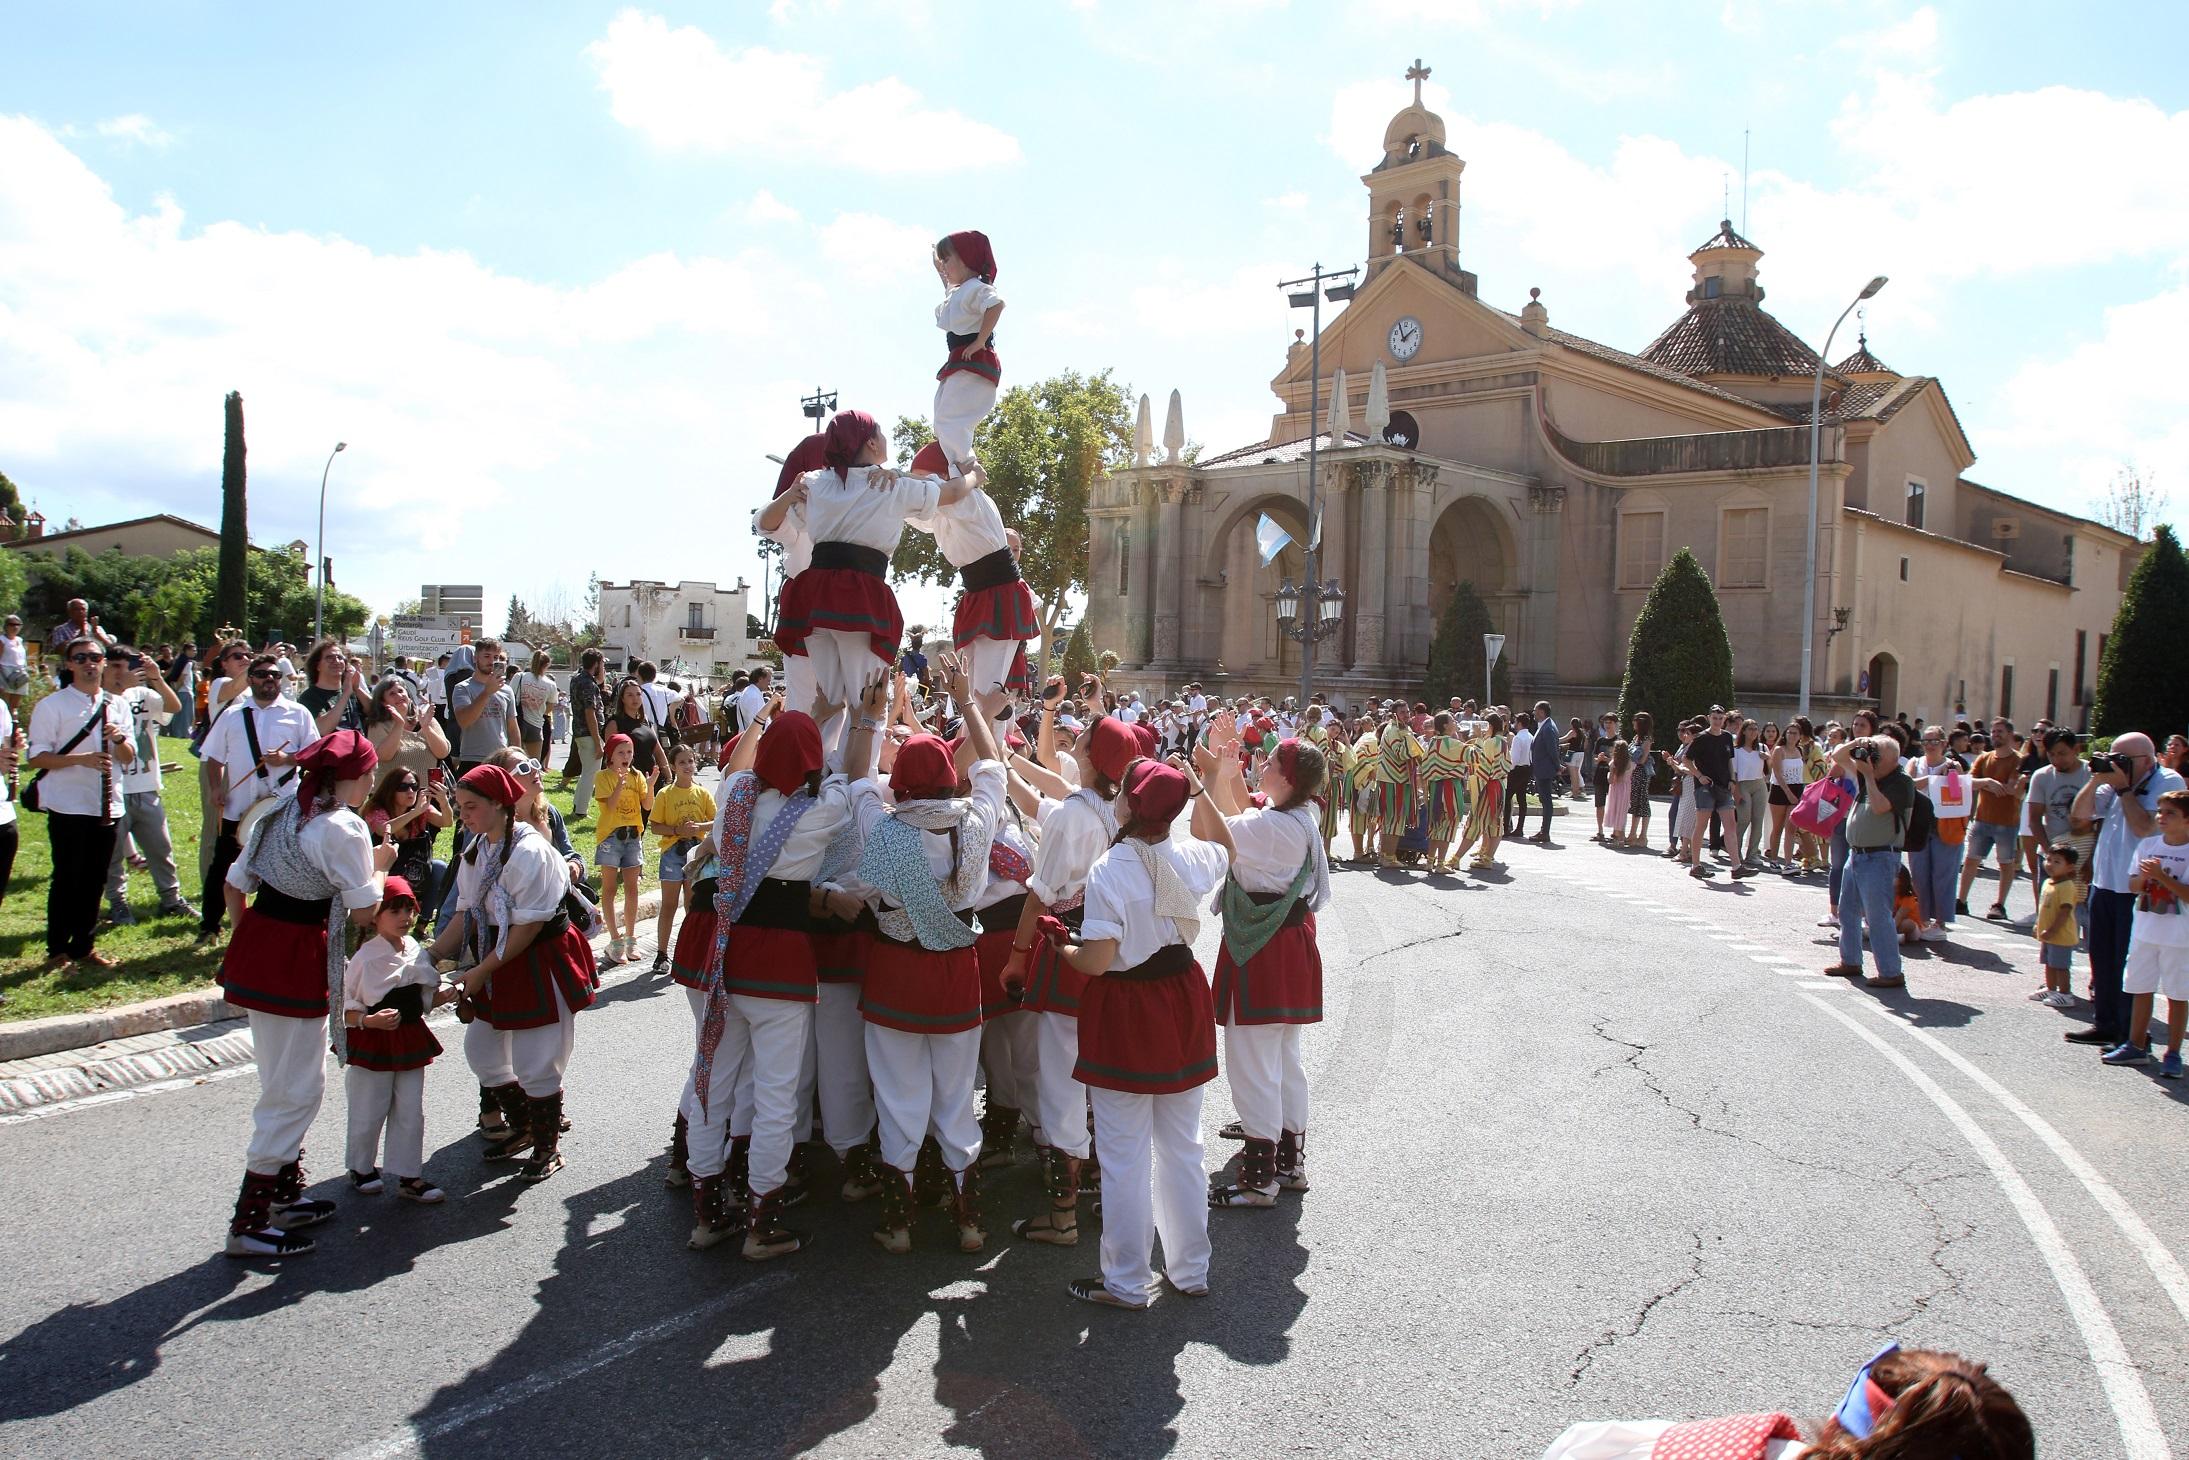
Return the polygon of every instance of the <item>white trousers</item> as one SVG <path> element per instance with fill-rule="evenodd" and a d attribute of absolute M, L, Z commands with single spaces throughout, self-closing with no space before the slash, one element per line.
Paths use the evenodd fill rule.
<path fill-rule="evenodd" d="M 779 683 L 785 697 L 785 709 L 809 714 L 815 697 L 816 677 L 813 663 L 806 654 L 785 654 L 783 658 L 783 668 Z M 836 745 L 841 739 L 848 725 L 849 709 L 858 702 L 855 694 L 850 700 L 831 699 L 830 703 L 842 703 L 845 707 L 819 728 L 824 748 Z"/>
<path fill-rule="evenodd" d="M 969 645 L 971 658 L 969 680 L 975 696 L 999 692 L 1009 677 L 1023 641 L 978 637 Z"/>
<path fill-rule="evenodd" d="M 1032 1107 L 1039 1093 L 1036 1071 L 1039 1015 L 1025 1012 L 1008 1012 L 982 1024 L 981 1056 L 990 1104 L 1026 1111 Z"/>
<path fill-rule="evenodd" d="M 718 1173 L 726 1163 L 727 1139 L 736 1134 L 750 1135 L 752 1112 L 752 1064 L 749 1054 L 742 1060 L 731 1059 L 725 1068 L 725 1052 L 718 1048 L 710 1089 L 710 1109 L 716 1098 L 725 1100 L 723 1110 L 715 1112 L 710 1140 L 711 1154 L 703 1158 Z M 687 1072 L 677 1109 L 687 1122 L 687 1169 L 691 1168 L 692 1157 L 699 1149 L 693 1138 L 701 1120 L 695 1091 L 697 1045 L 705 1015 L 706 1001 L 705 991 L 684 987 L 693 1021 L 693 1057 L 687 1064 Z M 718 1087 L 732 1092 L 727 1097 L 714 1093 Z"/>
<path fill-rule="evenodd" d="M 1252 1139 L 1276 1141 L 1285 1130 L 1305 1133 L 1309 1111 L 1309 1088 L 1301 1056 L 1301 1024 L 1231 1025 L 1224 1025 L 1224 1061 L 1236 1110 L 1244 1133 Z"/>
<path fill-rule="evenodd" d="M 945 1164 L 954 1172 L 964 1171 L 978 1159 L 981 1147 L 980 1130 L 973 1110 L 974 1082 L 979 1063 L 979 1029 L 939 1035 L 916 1034 L 867 1023 L 864 1038 L 880 1123 L 881 1161 L 901 1171 L 912 1172 L 922 1140 L 932 1131 L 940 1144 Z"/>
<path fill-rule="evenodd" d="M 1203 1091 L 1198 1086 L 1186 1092 L 1159 1095 L 1130 1094 L 1099 1088 L 1091 1090 L 1096 1133 L 1102 1154 L 1102 1231 L 1100 1252 L 1105 1288 L 1120 1299 L 1140 1305 L 1155 1297 L 1156 1283 L 1151 1261 L 1153 1238 L 1161 1237 L 1167 1274 L 1182 1289 L 1206 1285 L 1211 1254 L 1208 1232 L 1208 1191 L 1200 1132 Z"/>
<path fill-rule="evenodd" d="M 695 1177 L 720 1175 L 725 1165 L 726 1143 L 723 1135 L 731 1120 L 733 1105 L 750 1108 L 749 1182 L 754 1193 L 765 1194 L 784 1185 L 794 1136 L 798 1087 L 814 1005 L 787 1000 L 731 994 L 712 1068 L 707 1112 L 701 1116 L 694 1101 L 688 1133 L 688 1166 Z M 740 1069 L 750 1067 L 750 1099 L 737 1100 Z"/>
<path fill-rule="evenodd" d="M 499 1030 L 478 1016 L 466 1028 L 463 1053 L 479 1084 L 492 1088 L 515 1081 L 527 1098 L 542 1098 L 561 1092 L 564 1076 L 574 1047 L 575 1017 L 557 988 L 558 1021 L 554 1024 L 515 1030 Z"/>
<path fill-rule="evenodd" d="M 423 1096 L 424 1068 L 395 1072 L 379 1071 L 351 1065 L 344 1070 L 347 1105 L 347 1167 L 357 1173 L 384 1168 L 387 1174 L 399 1178 L 421 1177 L 424 1133 Z M 385 1134 L 385 1158 L 381 1157 L 383 1130 Z"/>
<path fill-rule="evenodd" d="M 868 634 L 826 629 L 810 630 L 806 638 L 808 669 L 815 679 L 804 706 L 785 706 L 789 708 L 809 709 L 813 694 L 824 695 L 830 704 L 856 705 L 866 681 L 888 667 L 873 651 L 873 640 Z M 828 770 L 841 770 L 847 749 L 848 710 L 832 718 L 829 725 L 821 727 L 824 756 Z"/>
<path fill-rule="evenodd" d="M 993 410 L 998 394 L 998 384 L 971 371 L 954 371 L 938 382 L 933 411 L 933 427 L 937 440 L 955 469 L 972 459 L 973 436 L 976 426 Z"/>
<path fill-rule="evenodd" d="M 325 1085 L 325 1062 L 329 1046 L 329 1031 L 325 1017 L 300 1019 L 249 1010 L 248 1019 L 261 1089 L 252 1113 L 253 1130 L 247 1151 L 247 1170 L 270 1176 L 298 1157 L 305 1137 L 321 1106 Z"/>
<path fill-rule="evenodd" d="M 875 1125 L 875 1104 L 868 1070 L 865 1037 L 866 1024 L 859 1010 L 860 986 L 852 983 L 822 983 L 812 1025 L 816 1074 L 824 1135 L 839 1157 L 865 1141 Z"/>
<path fill-rule="evenodd" d="M 1026 1016 L 1038 1020 L 1036 1033 L 1035 1106 L 1044 1143 L 1083 1160 L 1091 1151 L 1087 1118 L 1088 1088 L 1072 1077 L 1078 1060 L 1078 1017 L 1045 1011 Z"/>

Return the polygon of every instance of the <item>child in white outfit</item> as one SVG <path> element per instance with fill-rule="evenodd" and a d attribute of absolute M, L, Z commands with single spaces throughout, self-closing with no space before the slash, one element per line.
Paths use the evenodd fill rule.
<path fill-rule="evenodd" d="M 380 1152 L 385 1131 L 385 1167 L 398 1178 L 398 1196 L 428 1205 L 442 1202 L 445 1194 L 422 1178 L 424 1069 L 442 1049 L 423 1019 L 436 1004 L 454 1001 L 455 988 L 443 991 L 430 954 L 409 936 L 420 907 L 405 878 L 388 877 L 371 935 L 348 961 L 344 979 L 342 1013 L 348 1033 L 345 1084 L 348 1112 L 347 1167 L 352 1188 L 369 1196 L 383 1191 Z"/>
<path fill-rule="evenodd" d="M 934 313 L 938 327 L 945 331 L 949 352 L 940 371 L 933 413 L 933 429 L 952 469 L 944 475 L 961 474 L 973 465 L 973 431 L 994 407 L 1000 385 L 1000 362 L 993 348 L 992 335 L 1005 303 L 994 287 L 997 266 L 987 236 L 977 231 L 963 231 L 944 238 L 935 247 L 934 264 L 948 292 Z"/>

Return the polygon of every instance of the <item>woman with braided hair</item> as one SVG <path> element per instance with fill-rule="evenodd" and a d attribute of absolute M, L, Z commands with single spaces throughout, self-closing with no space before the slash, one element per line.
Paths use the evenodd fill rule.
<path fill-rule="evenodd" d="M 559 1150 L 565 1072 L 574 1047 L 575 1013 L 592 1005 L 598 981 L 590 942 L 564 909 L 570 869 L 550 841 L 517 813 L 526 790 L 507 769 L 482 763 L 459 779 L 456 798 L 459 817 L 473 839 L 457 865 L 457 908 L 432 947 L 436 961 L 468 954 L 473 960 L 461 979 L 470 1018 L 465 1038 L 465 1057 L 482 1085 L 491 1090 L 508 1125 L 508 1134 L 488 1144 L 488 1160 L 506 1160 L 529 1154 L 520 1173 L 526 1181 L 542 1181 L 564 1166 Z"/>
<path fill-rule="evenodd" d="M 1582 1423 L 1570 1427 L 1544 1452 L 1543 1460 L 2036 1460 L 2034 1430 L 2012 1396 L 1978 1363 L 1951 1352 L 1902 1348 L 1891 1344 L 1857 1372 L 1832 1416 L 1806 1425 L 1783 1413 L 1760 1413 L 1689 1422 L 1655 1420 Z"/>

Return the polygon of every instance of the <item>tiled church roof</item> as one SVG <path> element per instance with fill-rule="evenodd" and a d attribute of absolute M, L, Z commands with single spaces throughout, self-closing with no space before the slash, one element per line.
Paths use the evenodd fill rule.
<path fill-rule="evenodd" d="M 1751 300 L 1737 296 L 1699 300 L 1640 353 L 1644 359 L 1689 376 L 1721 374 L 1773 377 L 1811 375 L 1818 364 L 1818 354 Z"/>
<path fill-rule="evenodd" d="M 1866 336 L 1862 336 L 1856 351 L 1831 368 L 1836 373 L 1844 375 L 1871 373 L 1897 374 L 1869 351 Z"/>

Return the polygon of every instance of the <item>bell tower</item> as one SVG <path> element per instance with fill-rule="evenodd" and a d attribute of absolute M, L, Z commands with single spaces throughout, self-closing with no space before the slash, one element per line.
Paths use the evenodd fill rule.
<path fill-rule="evenodd" d="M 1404 74 L 1415 86 L 1412 104 L 1398 113 L 1386 127 L 1382 160 L 1362 179 L 1370 194 L 1368 278 L 1406 257 L 1455 281 L 1470 295 L 1475 292 L 1475 278 L 1459 266 L 1461 176 L 1466 163 L 1447 149 L 1445 123 L 1422 103 L 1422 85 L 1432 71 L 1418 59 Z"/>

